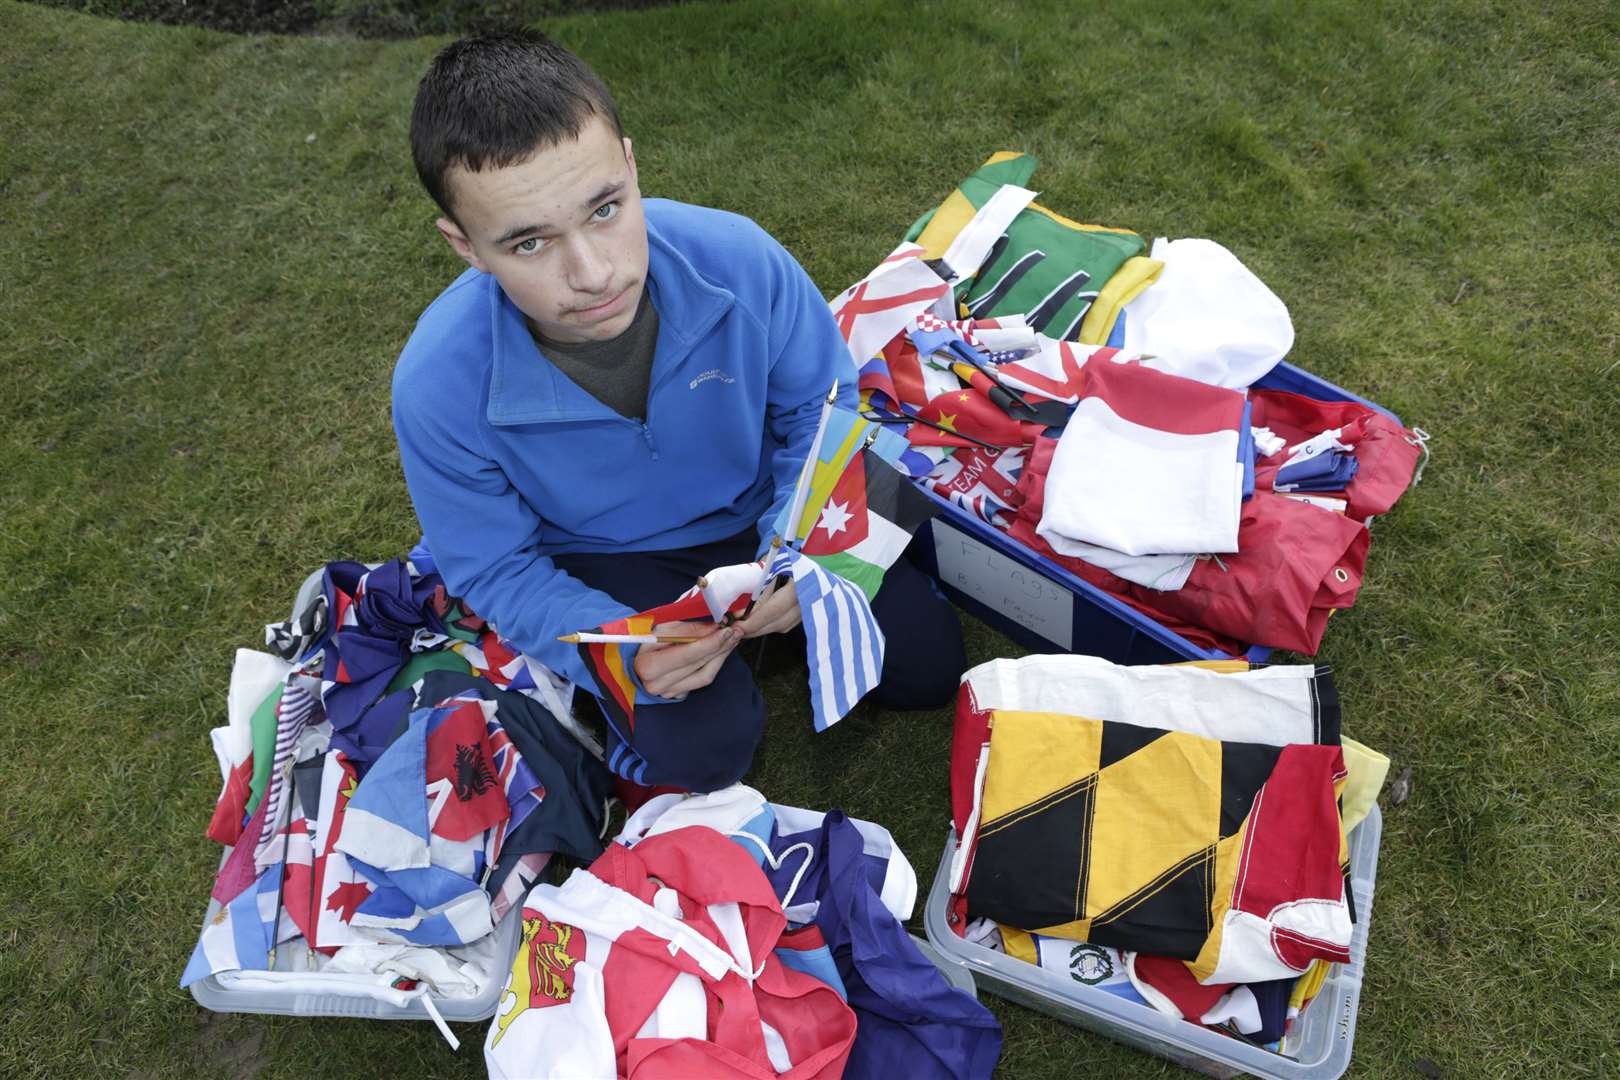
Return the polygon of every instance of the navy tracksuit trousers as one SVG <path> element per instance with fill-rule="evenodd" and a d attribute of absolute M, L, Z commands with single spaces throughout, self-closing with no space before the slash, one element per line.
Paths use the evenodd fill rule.
<path fill-rule="evenodd" d="M 677 702 L 637 705 L 630 745 L 648 764 L 641 782 L 707 793 L 739 781 L 748 770 L 762 733 L 766 708 L 747 664 L 759 646 L 743 642 L 727 657 L 712 683 Z M 880 682 L 870 697 L 887 710 L 942 708 L 954 698 L 966 661 L 957 614 L 926 574 L 904 556 L 890 568 L 872 606 L 887 643 Z M 752 560 L 758 536 L 751 530 L 731 538 L 690 548 L 640 553 L 586 553 L 553 556 L 556 566 L 586 584 L 640 611 L 670 601 L 692 586 L 699 576 L 716 567 Z M 804 654 L 802 630 L 771 637 L 768 650 Z M 619 736 L 609 728 L 610 755 Z"/>

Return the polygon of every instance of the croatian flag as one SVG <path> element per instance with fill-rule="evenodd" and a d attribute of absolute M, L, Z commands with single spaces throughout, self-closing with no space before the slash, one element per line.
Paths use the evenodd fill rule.
<path fill-rule="evenodd" d="M 1060 553 L 1086 557 L 1074 545 L 1092 545 L 1128 555 L 1236 553 L 1245 471 L 1239 455 L 1240 431 L 1245 422 L 1245 393 L 1213 386 L 1100 355 L 1085 364 L 1080 402 L 1057 444 L 1045 487 L 1045 506 L 1036 532 Z"/>

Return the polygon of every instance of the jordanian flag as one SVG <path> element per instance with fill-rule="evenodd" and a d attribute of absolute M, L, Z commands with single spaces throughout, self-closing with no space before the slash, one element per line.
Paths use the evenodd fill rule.
<path fill-rule="evenodd" d="M 878 593 L 885 571 L 899 558 L 919 526 L 937 512 L 936 504 L 899 471 L 872 451 L 863 451 L 850 458 L 814 520 L 800 550 L 818 564 L 860 588 L 869 601 Z"/>
<path fill-rule="evenodd" d="M 918 526 L 934 513 L 932 500 L 913 487 L 907 477 L 928 475 L 934 464 L 913 448 L 904 436 L 836 407 L 829 414 L 797 527 L 789 537 L 791 506 L 784 507 L 774 524 L 774 531 L 829 570 L 859 585 L 869 600 L 876 594 L 884 571 L 893 564 Z"/>

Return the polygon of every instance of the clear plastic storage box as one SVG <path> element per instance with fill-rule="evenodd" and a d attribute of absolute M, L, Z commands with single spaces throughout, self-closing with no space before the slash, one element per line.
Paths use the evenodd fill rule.
<path fill-rule="evenodd" d="M 964 967 L 983 990 L 1214 1077 L 1251 1075 L 1272 1080 L 1332 1080 L 1344 1074 L 1350 1062 L 1364 968 L 1381 833 L 1381 815 L 1376 805 L 1349 837 L 1353 895 L 1357 908 L 1349 963 L 1334 966 L 1320 991 L 1284 1039 L 1280 1055 L 1127 1000 L 958 937 L 947 924 L 948 870 L 956 836 L 950 836 L 925 907 L 925 931 L 941 956 Z"/>
<path fill-rule="evenodd" d="M 421 997 L 415 997 L 402 1006 L 362 992 L 344 990 L 334 981 L 334 990 L 316 993 L 306 987 L 314 973 L 307 970 L 307 948 L 301 937 L 278 945 L 274 972 L 253 974 L 274 977 L 280 972 L 299 983 L 284 990 L 265 988 L 246 989 L 227 986 L 216 974 L 193 983 L 189 988 L 196 1002 L 211 1011 L 320 1017 L 349 1017 L 391 1020 L 433 1020 Z M 495 1014 L 521 931 L 521 905 L 514 905 L 495 929 L 497 962 L 490 984 L 473 997 L 433 997 L 433 1005 L 445 1021 L 483 1021 Z M 211 899 L 206 918 L 212 919 L 221 905 Z"/>

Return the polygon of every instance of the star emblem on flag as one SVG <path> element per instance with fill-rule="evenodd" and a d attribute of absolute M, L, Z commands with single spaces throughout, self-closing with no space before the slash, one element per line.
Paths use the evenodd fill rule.
<path fill-rule="evenodd" d="M 833 501 L 829 501 L 822 511 L 817 527 L 825 529 L 829 537 L 833 536 L 844 530 L 853 515 L 848 510 L 849 502 L 840 503 Z"/>

